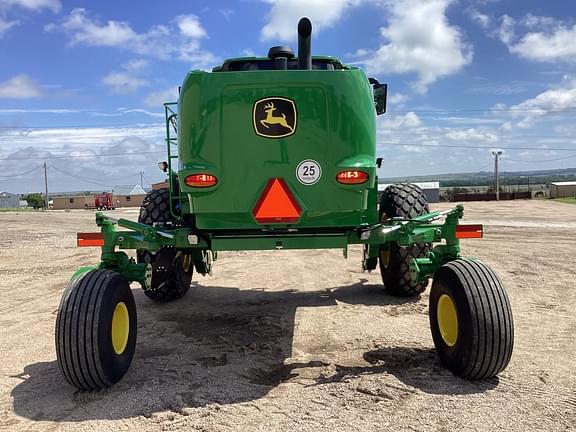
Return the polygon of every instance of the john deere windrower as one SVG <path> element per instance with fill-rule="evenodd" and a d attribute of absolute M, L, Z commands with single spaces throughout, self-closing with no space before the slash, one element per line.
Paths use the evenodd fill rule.
<path fill-rule="evenodd" d="M 136 305 L 128 284 L 136 280 L 150 299 L 161 302 L 179 299 L 189 290 L 193 273 L 209 274 L 218 251 L 337 248 L 346 251 L 349 245 L 364 245 L 363 270 L 380 269 L 385 290 L 395 296 L 418 296 L 432 277 L 429 313 L 433 339 L 441 361 L 458 376 L 476 379 L 495 376 L 507 366 L 513 349 L 513 326 L 510 302 L 498 276 L 483 262 L 461 257 L 459 239 L 482 237 L 482 226 L 458 225 L 463 215 L 462 205 L 443 212 L 430 212 L 423 192 L 412 184 L 399 184 L 388 187 L 378 200 L 376 168 L 376 116 L 385 113 L 387 87 L 355 67 L 344 65 L 337 58 L 310 56 L 311 22 L 305 17 L 298 24 L 298 57 L 286 46 L 271 47 L 267 58 L 249 57 L 228 60 L 211 72 L 193 71 L 185 77 L 177 103 L 165 104 L 168 156 L 163 168 L 167 173 L 167 188 L 149 191 L 145 199 L 137 222 L 95 214 L 100 233 L 78 234 L 79 246 L 102 246 L 101 262 L 97 266 L 82 267 L 75 273 L 62 298 L 56 324 L 56 353 L 63 376 L 79 389 L 96 389 L 110 386 L 120 380 L 129 368 L 136 347 Z M 121 250 L 136 249 L 136 260 Z"/>

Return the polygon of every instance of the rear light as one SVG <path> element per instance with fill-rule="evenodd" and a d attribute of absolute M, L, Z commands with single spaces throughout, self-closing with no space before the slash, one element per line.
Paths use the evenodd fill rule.
<path fill-rule="evenodd" d="M 185 178 L 185 182 L 188 186 L 200 188 L 210 187 L 216 185 L 218 181 L 216 176 L 210 174 L 206 174 L 196 174 L 190 175 Z"/>
<path fill-rule="evenodd" d="M 456 229 L 456 238 L 458 239 L 479 238 L 483 238 L 483 225 L 480 224 L 476 225 L 458 225 Z"/>
<path fill-rule="evenodd" d="M 361 184 L 367 182 L 369 179 L 369 174 L 363 171 L 357 170 L 347 170 L 341 172 L 337 174 L 336 179 L 338 183 L 345 184 Z"/>

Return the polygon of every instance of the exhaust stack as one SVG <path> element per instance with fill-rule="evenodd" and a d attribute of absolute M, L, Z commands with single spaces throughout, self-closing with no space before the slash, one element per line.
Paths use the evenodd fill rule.
<path fill-rule="evenodd" d="M 312 70 L 311 45 L 311 38 L 312 26 L 311 21 L 307 17 L 301 18 L 298 24 L 298 54 L 299 70 Z"/>

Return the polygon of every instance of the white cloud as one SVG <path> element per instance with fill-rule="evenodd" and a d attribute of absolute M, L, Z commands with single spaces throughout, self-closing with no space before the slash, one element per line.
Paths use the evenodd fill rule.
<path fill-rule="evenodd" d="M 500 39 L 504 44 L 510 44 L 515 36 L 515 30 L 514 28 L 516 23 L 514 19 L 507 15 L 503 15 L 500 19 L 500 26 L 495 30 L 494 35 Z"/>
<path fill-rule="evenodd" d="M 2 108 L 0 110 L 0 114 L 10 115 L 11 114 L 25 114 L 36 113 L 47 114 L 45 113 L 52 114 L 67 114 L 87 112 L 89 110 L 81 109 L 65 109 L 59 108 L 37 109 L 8 109 Z"/>
<path fill-rule="evenodd" d="M 388 101 L 392 104 L 401 104 L 405 102 L 409 99 L 408 95 L 407 95 L 400 93 L 394 93 L 394 94 L 388 97 Z"/>
<path fill-rule="evenodd" d="M 301 17 L 306 16 L 311 19 L 315 33 L 333 25 L 340 20 L 345 10 L 352 6 L 358 5 L 361 0 L 263 0 L 272 5 L 271 9 L 267 16 L 267 21 L 261 31 L 261 39 L 266 41 L 271 40 L 280 40 L 285 41 L 297 39 L 297 22 Z"/>
<path fill-rule="evenodd" d="M 500 25 L 496 28 L 491 30 L 489 34 L 498 38 L 507 46 L 510 52 L 526 59 L 539 62 L 576 62 L 576 46 L 573 42 L 576 38 L 576 25 L 572 25 L 554 18 L 529 14 L 521 19 L 516 19 L 504 14 L 500 19 Z"/>
<path fill-rule="evenodd" d="M 119 128 L 104 128 L 94 127 L 88 128 L 32 130 L 24 133 L 20 130 L 8 131 L 0 134 L 0 149 L 10 149 L 10 153 L 0 155 L 0 171 L 7 174 L 24 172 L 47 159 L 49 165 L 48 174 L 51 191 L 90 190 L 98 190 L 106 185 L 139 183 L 139 171 L 144 169 L 146 178 L 153 182 L 159 180 L 164 175 L 157 169 L 157 162 L 165 158 L 165 146 L 159 144 L 164 136 L 164 126 L 159 124 Z M 37 175 L 3 180 L 7 189 L 16 192 L 26 192 L 32 190 L 41 190 L 43 183 Z M 91 178 L 96 182 L 85 181 L 66 175 L 52 166 L 78 177 Z"/>
<path fill-rule="evenodd" d="M 62 6 L 60 0 L 2 0 L 0 3 L 0 8 L 4 8 L 11 7 L 15 6 L 35 11 L 43 9 L 48 9 L 55 13 L 59 12 Z"/>
<path fill-rule="evenodd" d="M 172 87 L 161 91 L 153 92 L 147 95 L 143 102 L 150 107 L 161 107 L 163 103 L 176 101 L 178 98 L 178 92 L 177 87 Z"/>
<path fill-rule="evenodd" d="M 230 21 L 232 17 L 235 13 L 235 10 L 231 9 L 224 8 L 217 11 L 227 20 L 225 21 Z"/>
<path fill-rule="evenodd" d="M 149 63 L 147 60 L 141 59 L 134 59 L 129 61 L 121 67 L 126 70 L 130 72 L 137 72 L 141 71 L 147 67 Z"/>
<path fill-rule="evenodd" d="M 82 8 L 75 8 L 70 14 L 60 25 L 51 24 L 45 27 L 48 31 L 59 30 L 64 31 L 70 34 L 71 38 L 71 44 L 83 44 L 95 46 L 109 46 L 128 45 L 135 46 L 142 42 L 143 37 L 132 30 L 128 23 L 116 21 L 108 21 L 104 26 L 92 20 L 88 15 L 86 10 Z"/>
<path fill-rule="evenodd" d="M 28 76 L 24 74 L 19 74 L 8 80 L 0 83 L 0 99 L 27 99 L 41 96 L 42 93 L 37 83 Z"/>
<path fill-rule="evenodd" d="M 198 17 L 194 15 L 181 15 L 176 18 L 176 21 L 181 33 L 185 36 L 195 39 L 200 39 L 208 36 L 205 30 L 202 26 Z"/>
<path fill-rule="evenodd" d="M 170 25 L 156 25 L 149 28 L 146 32 L 138 33 L 127 22 L 110 20 L 103 24 L 90 16 L 86 9 L 76 7 L 60 24 L 50 24 L 44 27 L 46 31 L 62 31 L 70 37 L 70 46 L 79 45 L 110 47 L 131 51 L 139 55 L 166 60 L 176 59 L 190 63 L 193 68 L 207 68 L 214 65 L 218 60 L 215 55 L 200 48 L 200 40 L 209 36 L 195 15 L 181 15 L 175 18 Z"/>
<path fill-rule="evenodd" d="M 0 172 L 4 175 L 22 173 L 40 165 L 45 159 L 48 163 L 48 177 L 51 193 L 61 191 L 102 190 L 103 185 L 128 184 L 135 184 L 140 181 L 139 171 L 145 171 L 145 181 L 156 182 L 166 176 L 157 169 L 157 162 L 166 159 L 166 149 L 162 142 L 165 132 L 164 123 L 155 122 L 151 123 L 137 123 L 128 127 L 105 127 L 30 129 L 16 128 L 3 130 L 0 134 Z M 2 179 L 3 188 L 12 192 L 28 192 L 43 189 L 43 178 L 38 175 Z M 41 112 L 74 113 L 78 111 L 74 109 L 49 109 Z M 71 177 L 52 167 L 54 166 L 77 177 L 92 178 L 92 182 Z M 145 110 L 120 108 L 120 113 L 141 112 Z"/>
<path fill-rule="evenodd" d="M 483 28 L 485 29 L 489 27 L 491 23 L 491 18 L 487 15 L 482 13 L 478 10 L 474 8 L 472 8 L 467 10 L 467 12 L 469 16 L 472 20 Z"/>
<path fill-rule="evenodd" d="M 2 38 L 6 32 L 8 32 L 11 28 L 20 24 L 20 22 L 16 20 L 17 21 L 7 21 L 0 18 L 0 38 Z"/>
<path fill-rule="evenodd" d="M 459 28 L 449 24 L 446 14 L 446 9 L 455 0 L 402 0 L 394 1 L 388 0 L 384 3 L 390 8 L 391 12 L 388 26 L 380 29 L 385 42 L 380 48 L 375 51 L 360 50 L 358 55 L 370 74 L 387 73 L 395 73 L 399 74 L 416 73 L 419 79 L 413 84 L 414 90 L 420 93 L 426 92 L 428 86 L 441 78 L 458 72 L 472 60 L 472 48 L 464 42 Z"/>
<path fill-rule="evenodd" d="M 574 42 L 576 39 L 576 25 L 569 27 L 561 25 L 550 32 L 531 32 L 526 34 L 515 44 L 509 46 L 510 52 L 517 54 L 527 59 L 542 62 L 569 61 L 573 62 L 576 61 L 576 45 Z"/>
<path fill-rule="evenodd" d="M 509 111 L 515 117 L 522 117 L 522 120 L 516 126 L 526 128 L 533 126 L 536 120 L 545 116 L 550 113 L 557 112 L 562 112 L 568 110 L 573 110 L 576 105 L 576 79 L 568 79 L 564 86 L 556 89 L 550 89 L 534 97 L 514 106 L 510 107 Z"/>
<path fill-rule="evenodd" d="M 529 28 L 542 29 L 546 28 L 551 29 L 557 26 L 562 24 L 562 21 L 556 19 L 552 17 L 539 16 L 528 13 L 522 20 L 522 24 Z"/>
<path fill-rule="evenodd" d="M 410 112 L 403 115 L 395 115 L 397 116 L 390 115 L 384 116 L 383 120 L 380 121 L 379 129 L 384 130 L 413 129 L 421 126 L 421 121 L 417 115 L 413 112 Z"/>
<path fill-rule="evenodd" d="M 499 141 L 499 137 L 491 132 L 483 131 L 473 128 L 462 130 L 452 130 L 447 133 L 446 137 L 454 141 L 463 142 L 478 142 L 493 143 Z"/>
<path fill-rule="evenodd" d="M 127 94 L 132 93 L 142 87 L 150 85 L 148 81 L 142 78 L 140 75 L 149 63 L 145 60 L 140 59 L 138 60 L 131 60 L 122 66 L 123 71 L 114 71 L 103 77 L 102 82 L 112 88 L 112 91 L 119 94 Z"/>
<path fill-rule="evenodd" d="M 149 85 L 148 81 L 145 80 L 132 75 L 127 72 L 112 72 L 105 76 L 102 80 L 103 83 L 111 87 L 114 92 L 122 94 L 132 93 L 144 86 Z"/>

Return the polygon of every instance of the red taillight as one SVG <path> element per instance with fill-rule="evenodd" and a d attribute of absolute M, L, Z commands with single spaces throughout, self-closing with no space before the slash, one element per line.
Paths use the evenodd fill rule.
<path fill-rule="evenodd" d="M 458 225 L 456 229 L 456 238 L 458 239 L 479 238 L 483 238 L 483 225 L 477 224 L 479 225 Z"/>
<path fill-rule="evenodd" d="M 203 174 L 196 174 L 190 175 L 185 178 L 185 182 L 188 186 L 200 188 L 210 187 L 216 185 L 218 181 L 216 176 L 210 174 L 206 174 L 202 173 Z"/>
<path fill-rule="evenodd" d="M 361 184 L 367 182 L 369 178 L 369 174 L 363 171 L 357 170 L 347 170 L 341 172 L 337 174 L 336 179 L 339 183 L 344 184 Z"/>

